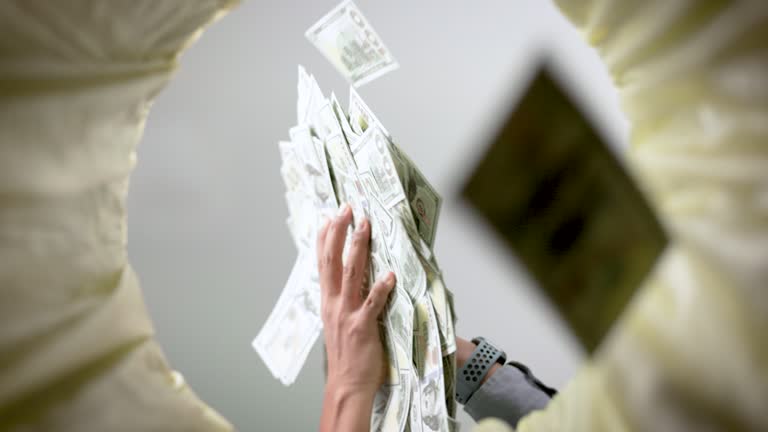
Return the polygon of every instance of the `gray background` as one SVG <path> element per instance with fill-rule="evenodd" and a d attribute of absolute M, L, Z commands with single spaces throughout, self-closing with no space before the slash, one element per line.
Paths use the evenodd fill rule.
<path fill-rule="evenodd" d="M 317 430 L 323 386 L 320 344 L 316 345 L 296 383 L 287 389 L 273 378 L 249 344 L 266 319 L 284 283 L 296 254 L 284 222 L 287 214 L 279 171 L 278 142 L 295 122 L 296 66 L 299 62 L 315 75 L 326 95 L 333 89 L 345 106 L 349 87 L 302 34 L 337 2 L 269 0 L 244 3 L 212 27 L 184 54 L 178 74 L 158 99 L 149 118 L 129 196 L 129 253 L 141 277 L 159 339 L 175 368 L 182 372 L 198 394 L 242 430 Z M 435 251 L 456 298 L 459 336 L 487 335 L 505 348 L 511 357 L 530 365 L 543 380 L 558 387 L 565 383 L 583 359 L 581 351 L 508 252 L 457 198 L 457 191 L 501 118 L 516 99 L 542 52 L 556 64 L 580 101 L 617 149 L 626 141 L 627 124 L 619 109 L 616 93 L 596 54 L 550 2 L 541 0 L 380 2 L 357 0 L 361 8 L 400 63 L 402 68 L 361 88 L 360 92 L 402 147 L 410 154 L 445 198 Z M 468 426 L 472 421 L 462 413 L 460 420 Z"/>

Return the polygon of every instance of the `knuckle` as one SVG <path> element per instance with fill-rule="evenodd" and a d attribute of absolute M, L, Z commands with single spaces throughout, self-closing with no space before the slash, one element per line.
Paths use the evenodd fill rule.
<path fill-rule="evenodd" d="M 375 289 L 369 294 L 369 295 L 365 303 L 366 307 L 370 309 L 377 309 L 378 306 L 380 301 L 380 294 L 379 296 Z"/>
<path fill-rule="evenodd" d="M 337 232 L 335 221 L 329 225 L 328 230 L 326 234 L 326 243 L 330 243 L 336 234 L 336 230 Z"/>
<path fill-rule="evenodd" d="M 366 309 L 372 310 L 375 309 L 375 300 L 372 298 L 370 297 L 366 299 L 365 304 Z"/>
<path fill-rule="evenodd" d="M 330 253 L 331 252 L 327 252 L 323 254 L 321 261 L 321 266 L 325 269 L 326 269 L 334 265 L 335 261 L 335 259 L 334 254 Z"/>
<path fill-rule="evenodd" d="M 338 332 L 348 338 L 353 339 L 357 337 L 357 330 L 353 320 L 346 318 L 342 318 L 339 322 Z"/>
<path fill-rule="evenodd" d="M 361 339 L 365 337 L 366 331 L 363 321 L 359 319 L 355 320 L 347 327 L 349 336 L 353 339 Z"/>
<path fill-rule="evenodd" d="M 343 274 L 346 279 L 353 279 L 357 276 L 358 272 L 357 265 L 353 264 L 355 263 L 351 263 L 345 266 L 344 267 Z"/>
<path fill-rule="evenodd" d="M 382 297 L 386 291 L 386 286 L 383 282 L 379 281 L 377 281 L 374 285 L 371 290 L 371 297 L 378 298 Z"/>
<path fill-rule="evenodd" d="M 353 243 L 354 245 L 359 247 L 364 245 L 367 243 L 368 239 L 366 232 L 357 230 L 359 231 L 355 231 L 355 233 L 353 239 Z"/>
<path fill-rule="evenodd" d="M 324 303 L 321 307 L 321 317 L 324 322 L 329 322 L 332 315 L 331 311 L 328 305 Z"/>
<path fill-rule="evenodd" d="M 345 227 L 345 221 L 341 218 L 336 218 L 333 223 L 331 229 L 333 230 L 334 234 L 340 231 L 343 231 Z"/>
<path fill-rule="evenodd" d="M 370 293 L 366 302 L 367 306 L 373 309 L 378 309 L 382 308 L 388 297 L 388 293 L 387 286 L 381 282 L 377 282 L 372 289 Z"/>
<path fill-rule="evenodd" d="M 333 321 L 329 329 L 333 335 L 334 334 L 337 338 L 344 338 L 345 334 L 346 334 L 344 328 L 344 327 L 340 321 Z"/>

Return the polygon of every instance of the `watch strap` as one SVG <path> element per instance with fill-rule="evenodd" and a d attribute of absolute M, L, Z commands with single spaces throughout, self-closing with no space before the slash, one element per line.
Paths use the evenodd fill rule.
<path fill-rule="evenodd" d="M 503 365 L 506 360 L 506 356 L 504 352 L 498 349 L 483 338 L 477 338 L 472 341 L 477 344 L 472 354 L 466 362 L 457 373 L 456 382 L 456 400 L 464 405 L 481 385 L 484 378 L 494 363 L 500 362 Z"/>

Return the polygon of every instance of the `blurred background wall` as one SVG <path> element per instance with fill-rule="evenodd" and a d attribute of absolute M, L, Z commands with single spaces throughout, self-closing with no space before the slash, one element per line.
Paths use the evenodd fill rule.
<path fill-rule="evenodd" d="M 316 345 L 295 385 L 286 388 L 273 379 L 250 345 L 283 287 L 296 253 L 284 222 L 287 215 L 280 176 L 277 143 L 295 122 L 296 66 L 299 62 L 315 75 L 326 95 L 333 90 L 346 107 L 349 87 L 303 36 L 305 30 L 335 5 L 337 1 L 249 0 L 211 28 L 185 54 L 176 77 L 158 99 L 149 118 L 129 196 L 129 254 L 141 278 L 159 339 L 175 368 L 182 372 L 198 393 L 242 430 L 317 430 L 323 386 L 321 344 Z M 573 93 L 617 151 L 625 145 L 628 127 L 607 72 L 597 57 L 550 1 L 533 0 L 441 1 L 356 1 L 400 63 L 402 68 L 362 88 L 360 92 L 398 142 L 408 152 L 445 198 L 435 251 L 456 298 L 458 334 L 468 338 L 483 334 L 503 346 L 511 358 L 527 363 L 548 385 L 563 386 L 585 356 L 509 253 L 457 197 L 457 191 L 501 119 L 519 95 L 543 54 L 558 68 Z M 462 413 L 460 420 L 467 426 L 472 420 Z"/>

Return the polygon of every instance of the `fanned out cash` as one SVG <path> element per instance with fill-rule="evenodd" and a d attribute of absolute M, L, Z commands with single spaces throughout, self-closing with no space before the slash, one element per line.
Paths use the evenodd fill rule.
<path fill-rule="evenodd" d="M 376 395 L 372 414 L 371 431 L 443 431 L 456 429 L 454 389 L 456 351 L 452 294 L 445 286 L 437 261 L 432 251 L 442 199 L 354 90 L 350 88 L 350 100 L 346 113 L 333 93 L 326 99 L 314 78 L 299 65 L 297 125 L 289 130 L 290 139 L 279 143 L 289 216 L 287 224 L 298 251 L 297 259 L 277 304 L 252 344 L 273 375 L 287 386 L 294 381 L 322 329 L 322 322 L 319 316 L 320 290 L 316 258 L 316 238 L 324 218 L 334 216 L 342 203 L 349 203 L 353 211 L 353 226 L 367 216 L 371 226 L 369 273 L 362 293 L 366 294 L 374 282 L 390 271 L 395 272 L 397 282 L 381 320 L 388 361 L 387 381 Z M 345 260 L 348 248 L 346 244 L 343 255 Z"/>
<path fill-rule="evenodd" d="M 398 68 L 398 64 L 380 38 L 355 4 L 350 0 L 345 0 L 332 10 L 306 31 L 305 35 L 352 85 L 358 87 Z"/>

